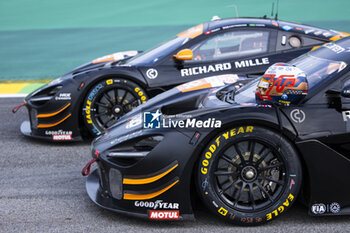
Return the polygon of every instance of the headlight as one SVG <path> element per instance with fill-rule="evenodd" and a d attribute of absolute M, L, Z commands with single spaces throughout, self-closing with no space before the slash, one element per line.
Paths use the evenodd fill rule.
<path fill-rule="evenodd" d="M 62 87 L 63 86 L 55 86 L 55 87 L 49 90 L 48 95 L 51 96 L 55 95 Z"/>
<path fill-rule="evenodd" d="M 117 146 L 113 147 L 106 152 L 107 158 L 111 161 L 123 166 L 131 165 L 135 163 L 145 157 L 163 140 L 164 136 L 160 135 L 154 135 L 148 136 L 140 137 L 133 139 L 127 141 L 117 145 Z"/>
<path fill-rule="evenodd" d="M 53 98 L 53 96 L 63 87 L 60 85 L 56 86 L 54 86 L 45 88 L 37 93 L 34 94 L 30 99 L 30 101 L 31 103 L 39 106 L 44 104 Z"/>

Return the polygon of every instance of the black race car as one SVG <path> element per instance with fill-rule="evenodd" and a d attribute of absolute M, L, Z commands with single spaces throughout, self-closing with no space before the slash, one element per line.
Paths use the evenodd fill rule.
<path fill-rule="evenodd" d="M 252 81 L 242 87 L 236 83 L 217 89 L 202 85 L 195 87 L 184 84 L 160 95 L 130 112 L 112 127 L 92 142 L 92 159 L 83 170 L 84 175 L 89 174 L 91 164 L 96 161 L 98 166 L 87 178 L 86 187 L 89 196 L 97 205 L 113 211 L 151 219 L 165 219 L 178 220 L 194 218 L 191 197 L 200 197 L 208 209 L 220 217 L 238 224 L 249 225 L 268 222 L 285 213 L 300 195 L 309 208 L 309 214 L 317 216 L 350 214 L 350 183 L 347 178 L 350 174 L 350 69 L 348 65 L 350 61 L 350 38 L 345 38 L 325 45 L 293 60 L 289 63 L 278 63 L 270 67 L 263 76 Z M 185 97 L 177 92 L 191 90 L 192 95 Z M 166 97 L 171 96 L 180 100 L 175 101 Z"/>
<path fill-rule="evenodd" d="M 51 140 L 80 140 L 84 137 L 99 135 L 104 129 L 110 127 L 123 115 L 135 107 L 152 97 L 179 84 L 216 74 L 238 74 L 251 75 L 262 74 L 268 66 L 278 61 L 288 61 L 308 51 L 315 46 L 348 35 L 335 31 L 322 29 L 314 27 L 269 19 L 249 18 L 236 18 L 212 21 L 193 27 L 179 34 L 174 38 L 151 50 L 140 54 L 136 51 L 130 51 L 118 53 L 103 57 L 81 66 L 31 93 L 25 99 L 25 105 L 29 112 L 30 121 L 22 122 L 21 131 L 24 135 Z"/>

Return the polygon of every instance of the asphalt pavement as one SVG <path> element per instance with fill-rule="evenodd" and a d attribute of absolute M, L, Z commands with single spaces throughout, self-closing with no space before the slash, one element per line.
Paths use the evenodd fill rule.
<path fill-rule="evenodd" d="M 195 210 L 196 221 L 170 222 L 153 222 L 126 216 L 105 210 L 95 206 L 89 198 L 85 190 L 85 177 L 81 176 L 81 169 L 91 158 L 89 148 L 89 142 L 69 143 L 61 144 L 38 141 L 22 136 L 19 130 L 20 123 L 27 118 L 27 111 L 23 108 L 14 115 L 11 111 L 12 107 L 20 104 L 24 101 L 18 97 L 11 99 L 0 99 L 0 218 L 0 232 L 114 232 L 236 232 L 317 232 L 350 232 L 350 216 L 328 217 L 311 217 L 307 215 L 307 208 L 298 203 L 294 207 L 284 215 L 268 224 L 256 227 L 240 227 L 220 220 L 200 205 Z"/>

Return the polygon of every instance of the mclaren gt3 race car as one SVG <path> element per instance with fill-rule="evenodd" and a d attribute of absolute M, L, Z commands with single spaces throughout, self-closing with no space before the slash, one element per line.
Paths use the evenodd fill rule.
<path fill-rule="evenodd" d="M 29 112 L 29 121 L 22 122 L 21 131 L 24 135 L 51 140 L 80 140 L 86 137 L 99 135 L 106 128 L 110 127 L 123 115 L 150 98 L 179 84 L 206 77 L 216 74 L 236 74 L 251 75 L 262 74 L 272 64 L 278 61 L 286 62 L 308 51 L 312 48 L 347 35 L 340 32 L 275 20 L 258 18 L 236 18 L 230 19 L 216 20 L 193 27 L 179 34 L 174 38 L 153 49 L 143 53 L 136 51 L 121 52 L 100 58 L 77 68 L 31 93 L 25 99 L 25 105 Z"/>
<path fill-rule="evenodd" d="M 89 198 L 99 206 L 113 211 L 151 219 L 162 219 L 181 220 L 194 218 L 191 197 L 200 197 L 208 209 L 221 218 L 243 225 L 252 225 L 268 222 L 284 214 L 296 200 L 298 195 L 302 195 L 309 209 L 309 214 L 317 216 L 350 214 L 350 183 L 348 179 L 350 174 L 350 69 L 348 65 L 350 61 L 350 38 L 345 38 L 325 45 L 287 63 L 278 63 L 270 67 L 263 76 L 252 81 L 240 88 L 235 84 L 216 89 L 207 89 L 206 94 L 194 95 L 177 102 L 165 99 L 168 93 L 187 89 L 182 85 L 162 94 L 135 109 L 123 117 L 112 127 L 92 142 L 92 159 L 83 170 L 84 175 L 89 174 L 91 164 L 97 161 L 97 168 L 87 178 L 86 187 Z M 189 106 L 185 111 L 180 111 L 183 105 Z"/>

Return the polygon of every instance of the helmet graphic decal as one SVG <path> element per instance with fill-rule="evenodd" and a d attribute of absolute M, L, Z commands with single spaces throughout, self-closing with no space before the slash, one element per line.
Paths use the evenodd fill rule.
<path fill-rule="evenodd" d="M 256 99 L 258 103 L 265 101 L 276 102 L 284 105 L 295 104 L 299 103 L 301 99 L 305 97 L 308 92 L 308 85 L 306 77 L 306 73 L 294 66 L 284 63 L 276 63 L 267 70 L 263 76 L 258 84 L 258 87 L 256 93 Z"/>

